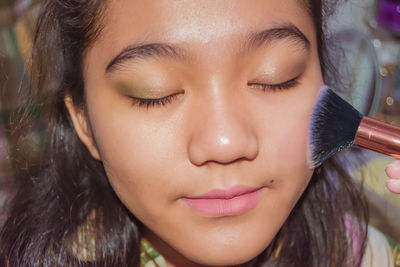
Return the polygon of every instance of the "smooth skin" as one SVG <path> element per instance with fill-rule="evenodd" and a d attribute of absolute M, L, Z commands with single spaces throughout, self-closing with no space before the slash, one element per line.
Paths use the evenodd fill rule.
<path fill-rule="evenodd" d="M 169 266 L 219 266 L 241 264 L 254 258 L 269 245 L 307 186 L 313 172 L 307 165 L 308 133 L 309 117 L 318 92 L 323 84 L 313 21 L 298 0 L 173 0 L 110 0 L 104 21 L 105 27 L 99 38 L 86 53 L 84 60 L 84 75 L 87 112 L 74 105 L 70 97 L 66 97 L 65 101 L 79 137 L 95 158 L 102 161 L 109 179 L 116 193 L 129 210 L 145 225 L 143 235 L 166 259 Z M 260 200 L 254 208 L 233 216 L 209 216 L 191 208 L 183 199 L 203 194 L 215 189 L 228 189 L 238 184 L 260 189 Z M 271 29 L 291 29 L 289 36 L 273 37 Z M 128 57 L 126 48 L 131 48 Z"/>

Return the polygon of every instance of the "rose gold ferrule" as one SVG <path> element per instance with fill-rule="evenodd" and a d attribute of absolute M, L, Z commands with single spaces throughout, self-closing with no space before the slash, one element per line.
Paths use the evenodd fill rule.
<path fill-rule="evenodd" d="M 362 147 L 384 154 L 397 158 L 400 158 L 400 128 L 366 117 L 364 117 L 361 122 L 357 131 L 355 141 L 355 145 Z"/>

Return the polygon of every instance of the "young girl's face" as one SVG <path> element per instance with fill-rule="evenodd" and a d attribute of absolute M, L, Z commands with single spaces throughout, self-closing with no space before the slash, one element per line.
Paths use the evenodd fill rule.
<path fill-rule="evenodd" d="M 89 49 L 84 58 L 84 73 L 87 113 L 73 107 L 67 98 L 67 103 L 77 132 L 94 157 L 102 161 L 111 184 L 121 201 L 145 226 L 143 236 L 170 261 L 180 266 L 189 266 L 189 262 L 211 265 L 231 265 L 249 261 L 265 249 L 277 233 L 308 184 L 313 171 L 307 166 L 308 123 L 313 104 L 322 82 L 314 25 L 302 0 L 175 0 L 111 0 L 107 5 L 103 22 L 105 26 L 99 38 Z"/>

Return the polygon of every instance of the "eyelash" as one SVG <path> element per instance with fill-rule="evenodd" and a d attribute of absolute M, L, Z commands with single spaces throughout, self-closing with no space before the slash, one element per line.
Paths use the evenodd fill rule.
<path fill-rule="evenodd" d="M 183 92 L 179 92 L 168 96 L 156 99 L 152 99 L 140 98 L 130 96 L 131 101 L 133 106 L 144 107 L 148 109 L 157 106 L 164 106 L 170 103 L 181 94 L 183 94 Z M 273 91 L 286 90 L 297 86 L 299 82 L 298 80 L 299 76 L 295 78 L 290 80 L 283 83 L 277 84 L 250 83 L 248 83 L 248 86 L 255 86 L 259 87 L 264 91 L 270 90 Z"/>
<path fill-rule="evenodd" d="M 299 76 L 295 78 L 285 82 L 278 84 L 273 84 L 255 83 L 248 83 L 248 86 L 256 86 L 260 88 L 264 91 L 270 90 L 271 91 L 276 92 L 274 91 L 285 90 L 290 89 L 296 87 L 299 83 Z"/>
<path fill-rule="evenodd" d="M 168 96 L 156 99 L 137 98 L 135 97 L 130 96 L 129 98 L 131 99 L 132 103 L 133 106 L 144 107 L 149 108 L 157 106 L 165 106 L 165 105 L 170 103 L 180 94 L 182 94 L 182 92 L 180 92 Z"/>

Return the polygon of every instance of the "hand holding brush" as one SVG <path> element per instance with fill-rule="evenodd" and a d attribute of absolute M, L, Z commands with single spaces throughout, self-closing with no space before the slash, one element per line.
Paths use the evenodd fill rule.
<path fill-rule="evenodd" d="M 310 133 L 310 148 L 309 163 L 311 167 L 319 166 L 324 161 L 338 152 L 348 147 L 355 145 L 381 153 L 400 159 L 400 128 L 363 116 L 360 112 L 330 89 L 325 86 L 320 92 L 315 105 L 311 116 Z M 387 166 L 386 171 L 387 175 L 391 178 L 386 184 L 388 189 L 395 193 L 400 193 L 400 161 L 397 161 Z"/>

